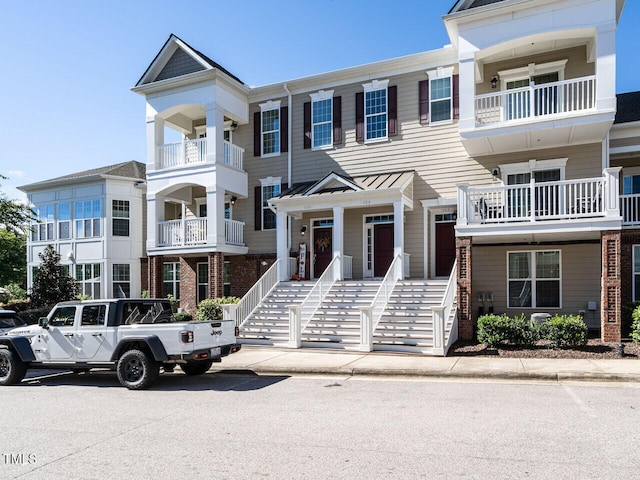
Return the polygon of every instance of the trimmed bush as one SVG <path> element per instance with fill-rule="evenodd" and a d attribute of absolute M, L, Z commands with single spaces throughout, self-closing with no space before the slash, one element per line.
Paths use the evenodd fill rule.
<path fill-rule="evenodd" d="M 222 306 L 224 304 L 233 304 L 238 303 L 240 299 L 237 297 L 222 297 L 214 299 L 206 299 L 200 302 L 195 317 L 195 321 L 202 321 L 221 320 L 223 315 Z"/>
<path fill-rule="evenodd" d="M 484 315 L 479 318 L 478 323 L 478 341 L 486 344 L 489 348 L 494 348 L 501 344 L 508 343 L 518 345 L 530 345 L 534 344 L 538 337 L 537 332 L 523 315 L 516 317 L 509 317 L 505 315 Z"/>
<path fill-rule="evenodd" d="M 632 341 L 636 343 L 640 343 L 640 305 L 633 310 L 632 317 L 631 331 L 630 333 Z"/>
<path fill-rule="evenodd" d="M 583 346 L 587 344 L 588 333 L 588 329 L 581 316 L 563 315 L 554 315 L 543 323 L 541 327 L 541 333 L 544 338 L 550 341 L 550 347 L 555 348 L 567 348 Z"/>
<path fill-rule="evenodd" d="M 177 322 L 188 322 L 193 321 L 193 317 L 190 313 L 186 312 L 179 312 L 172 315 Z"/>

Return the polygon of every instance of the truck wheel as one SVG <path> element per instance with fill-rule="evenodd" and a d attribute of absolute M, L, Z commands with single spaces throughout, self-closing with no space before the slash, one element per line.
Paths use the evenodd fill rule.
<path fill-rule="evenodd" d="M 158 379 L 160 364 L 143 352 L 139 350 L 132 349 L 125 352 L 120 358 L 117 365 L 117 377 L 121 384 L 132 390 L 144 389 L 150 386 Z"/>
<path fill-rule="evenodd" d="M 0 385 L 10 385 L 20 383 L 25 376 L 27 371 L 27 365 L 23 362 L 11 351 L 7 349 L 0 349 Z"/>
<path fill-rule="evenodd" d="M 196 375 L 201 375 L 207 372 L 211 367 L 213 362 L 210 360 L 202 361 L 189 361 L 185 364 L 181 364 L 180 366 L 184 373 L 191 376 Z"/>

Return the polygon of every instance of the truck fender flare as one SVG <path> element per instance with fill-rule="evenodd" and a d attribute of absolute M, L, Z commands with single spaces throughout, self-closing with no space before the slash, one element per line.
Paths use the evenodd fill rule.
<path fill-rule="evenodd" d="M 35 361 L 36 359 L 35 355 L 32 350 L 28 337 L 14 337 L 6 336 L 4 337 L 0 337 L 0 348 L 7 348 L 17 353 L 21 361 L 26 363 Z"/>
<path fill-rule="evenodd" d="M 123 338 L 118 344 L 111 358 L 112 361 L 116 362 L 123 352 L 124 351 L 129 349 L 125 347 L 129 344 L 138 343 L 145 344 L 149 349 L 156 361 L 165 361 L 169 358 L 161 341 L 157 336 L 153 335 L 147 336 L 135 336 Z"/>

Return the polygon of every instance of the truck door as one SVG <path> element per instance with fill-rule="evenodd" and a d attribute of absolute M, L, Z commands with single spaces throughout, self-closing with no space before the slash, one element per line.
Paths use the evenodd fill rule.
<path fill-rule="evenodd" d="M 76 345 L 76 359 L 80 361 L 97 361 L 104 360 L 100 357 L 99 353 L 107 337 L 107 304 L 90 304 L 81 306 L 80 318 L 77 324 L 75 339 Z"/>
<path fill-rule="evenodd" d="M 59 306 L 50 314 L 47 327 L 41 330 L 40 334 L 36 335 L 32 341 L 33 349 L 38 360 L 54 362 L 61 361 L 70 361 L 75 351 L 75 330 L 74 325 L 77 308 L 76 306 Z"/>

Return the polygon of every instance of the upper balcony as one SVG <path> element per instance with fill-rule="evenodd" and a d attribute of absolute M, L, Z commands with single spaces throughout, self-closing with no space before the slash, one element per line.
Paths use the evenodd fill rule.
<path fill-rule="evenodd" d="M 198 165 L 205 164 L 207 160 L 207 145 L 206 138 L 200 138 L 198 139 L 185 140 L 179 142 L 161 145 L 157 147 L 156 164 L 155 163 L 156 170 L 163 170 L 188 167 Z M 244 149 L 225 140 L 223 143 L 224 147 L 223 164 L 231 167 L 237 170 L 243 170 L 243 165 Z"/>

